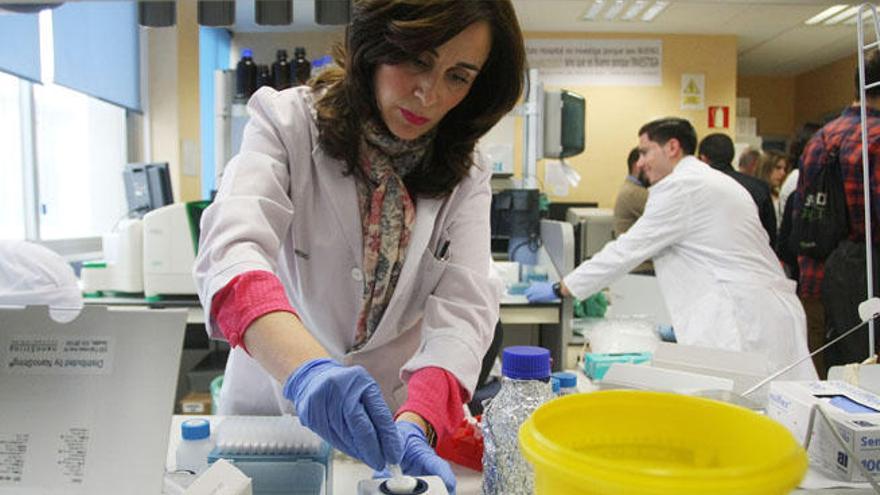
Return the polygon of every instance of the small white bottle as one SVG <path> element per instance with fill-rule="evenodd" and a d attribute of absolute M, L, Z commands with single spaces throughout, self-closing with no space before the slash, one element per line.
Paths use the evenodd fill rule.
<path fill-rule="evenodd" d="M 211 436 L 210 425 L 209 421 L 205 419 L 187 419 L 181 425 L 181 439 L 176 451 L 176 464 L 177 470 L 186 470 L 198 475 L 208 468 L 208 456 L 214 447 L 214 440 Z"/>

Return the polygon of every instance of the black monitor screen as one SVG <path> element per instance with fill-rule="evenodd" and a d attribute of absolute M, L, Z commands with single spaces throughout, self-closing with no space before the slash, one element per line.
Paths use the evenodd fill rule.
<path fill-rule="evenodd" d="M 168 163 L 134 163 L 126 165 L 123 175 L 127 201 L 130 215 L 140 217 L 151 210 L 173 203 L 173 198 Z"/>

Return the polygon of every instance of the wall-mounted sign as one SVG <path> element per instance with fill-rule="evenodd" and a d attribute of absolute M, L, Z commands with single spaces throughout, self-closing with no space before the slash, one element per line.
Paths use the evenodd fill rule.
<path fill-rule="evenodd" d="M 539 69 L 542 82 L 554 85 L 599 86 L 660 86 L 662 82 L 662 41 L 646 39 L 607 39 L 603 40 L 589 39 L 527 39 L 526 44 L 527 59 L 529 67 Z"/>
<path fill-rule="evenodd" d="M 729 125 L 730 107 L 728 106 L 708 106 L 708 128 L 728 129 L 730 124 Z"/>
<path fill-rule="evenodd" d="M 700 110 L 704 109 L 705 103 L 705 74 L 682 74 L 681 83 L 681 110 Z"/>

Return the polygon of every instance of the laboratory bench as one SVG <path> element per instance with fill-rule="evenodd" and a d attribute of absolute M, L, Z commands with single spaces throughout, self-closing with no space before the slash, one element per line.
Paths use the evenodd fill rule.
<path fill-rule="evenodd" d="M 338 495 L 357 494 L 357 485 L 360 480 L 372 478 L 373 472 L 368 466 L 345 455 L 335 450 L 333 455 L 332 480 L 332 493 Z M 171 473 L 175 468 L 175 455 L 180 435 L 180 425 L 184 420 L 200 417 L 207 419 L 212 423 L 212 432 L 222 419 L 222 416 L 198 416 L 176 415 L 172 419 L 166 461 L 166 472 Z M 454 472 L 456 476 L 457 486 L 456 491 L 457 495 L 481 495 L 482 473 L 451 463 Z M 836 489 L 816 489 L 804 490 L 800 489 L 793 491 L 791 495 L 867 495 L 875 493 L 869 489 L 860 489 L 840 488 Z M 176 495 L 178 491 L 171 489 L 165 489 L 162 495 Z"/>

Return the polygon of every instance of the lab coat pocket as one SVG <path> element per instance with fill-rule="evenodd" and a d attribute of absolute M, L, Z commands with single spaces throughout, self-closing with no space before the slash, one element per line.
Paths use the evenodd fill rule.
<path fill-rule="evenodd" d="M 434 293 L 448 265 L 447 260 L 438 258 L 433 251 L 429 249 L 424 252 L 420 261 L 413 285 L 410 289 L 409 299 L 401 316 L 399 327 L 402 331 L 412 327 L 423 315 L 429 296 Z"/>

